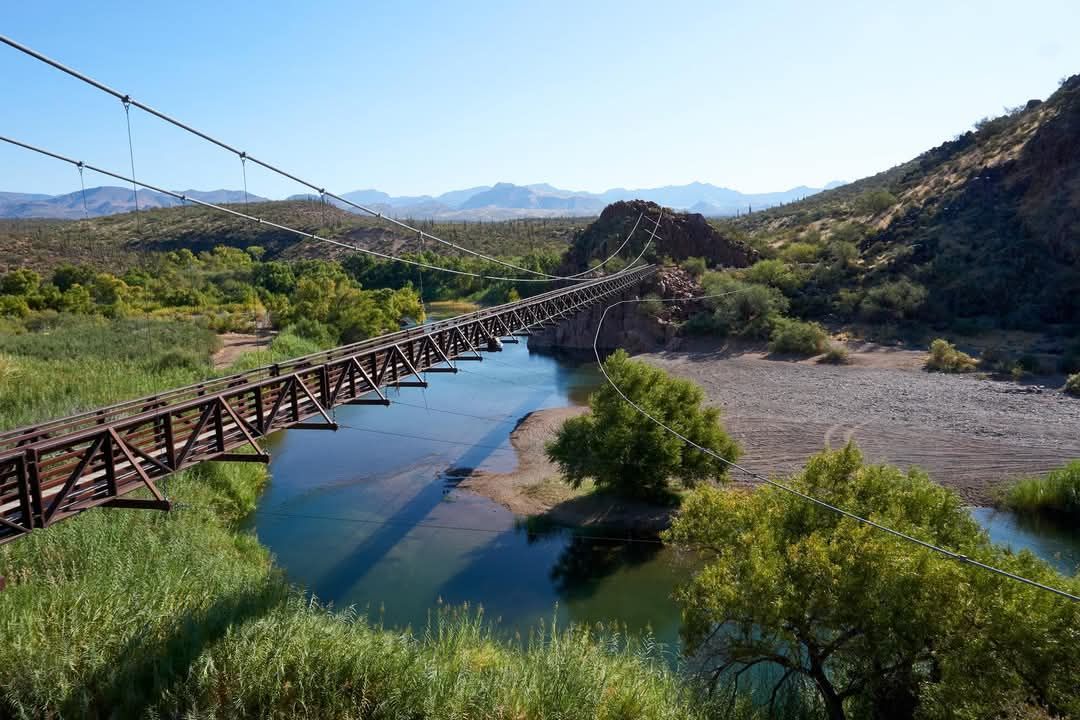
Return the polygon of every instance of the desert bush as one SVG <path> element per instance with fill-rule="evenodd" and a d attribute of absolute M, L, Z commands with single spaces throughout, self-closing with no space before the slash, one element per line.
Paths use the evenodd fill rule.
<path fill-rule="evenodd" d="M 828 337 L 828 333 L 820 324 L 812 322 L 806 322 L 785 318 L 781 318 L 776 321 L 770 337 L 769 348 L 773 353 L 802 355 L 814 355 L 820 353 L 825 349 Z"/>
<path fill-rule="evenodd" d="M 847 364 L 850 362 L 850 352 L 844 345 L 830 345 L 823 355 L 818 360 L 819 363 L 836 365 Z"/>
<path fill-rule="evenodd" d="M 855 200 L 856 210 L 861 213 L 876 215 L 887 210 L 896 204 L 897 200 L 896 196 L 887 190 L 883 189 L 865 191 Z"/>
<path fill-rule="evenodd" d="M 895 281 L 885 282 L 867 290 L 860 304 L 860 313 L 865 319 L 876 322 L 908 321 L 916 317 L 924 304 L 928 294 L 925 287 L 906 278 L 902 278 Z"/>
<path fill-rule="evenodd" d="M 757 262 L 746 271 L 746 279 L 752 282 L 770 286 L 778 289 L 787 295 L 799 287 L 802 281 L 790 264 L 778 259 L 766 259 Z"/>
<path fill-rule="evenodd" d="M 937 338 L 931 343 L 930 354 L 925 363 L 925 369 L 932 371 L 950 373 L 965 373 L 975 371 L 977 362 L 971 356 L 958 350 L 954 345 L 941 338 Z"/>
<path fill-rule="evenodd" d="M 775 320 L 789 308 L 789 300 L 776 288 L 740 281 L 728 273 L 706 273 L 703 283 L 707 294 L 721 296 L 710 299 L 701 317 L 692 318 L 687 327 L 690 332 L 710 332 L 722 335 L 733 335 L 750 338 L 766 338 L 771 331 Z"/>
<path fill-rule="evenodd" d="M 679 266 L 695 279 L 699 279 L 705 274 L 707 267 L 705 258 L 701 257 L 687 257 Z"/>

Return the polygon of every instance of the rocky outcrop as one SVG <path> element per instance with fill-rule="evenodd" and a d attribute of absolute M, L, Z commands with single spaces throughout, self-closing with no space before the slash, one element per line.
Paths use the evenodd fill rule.
<path fill-rule="evenodd" d="M 648 220 L 660 217 L 661 221 L 646 257 L 662 258 L 667 257 L 677 261 L 692 257 L 704 257 L 710 266 L 747 267 L 757 259 L 757 251 L 731 232 L 722 232 L 708 223 L 703 215 L 694 213 L 679 213 L 650 202 L 634 200 L 616 202 L 606 207 L 598 219 L 589 225 L 576 239 L 569 251 L 564 270 L 577 272 L 586 269 L 589 262 L 606 258 L 615 252 L 630 233 L 638 217 L 644 213 L 641 223 L 621 255 L 632 258 L 642 251 L 652 234 L 652 224 Z"/>
<path fill-rule="evenodd" d="M 615 306 L 607 314 L 596 345 L 602 350 L 624 349 L 632 354 L 655 351 L 673 344 L 677 336 L 680 323 L 687 318 L 688 308 L 686 303 L 665 303 L 652 306 L 636 302 Z M 545 348 L 556 347 L 581 350 L 592 349 L 596 331 L 605 308 L 618 300 L 629 300 L 642 298 L 652 295 L 662 298 L 686 298 L 701 294 L 701 287 L 683 270 L 667 266 L 636 287 L 628 289 L 620 297 L 582 311 L 555 326 L 536 333 L 529 338 L 529 348 Z"/>

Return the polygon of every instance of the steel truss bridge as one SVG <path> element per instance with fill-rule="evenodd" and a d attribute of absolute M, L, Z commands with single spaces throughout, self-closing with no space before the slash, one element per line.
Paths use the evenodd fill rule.
<path fill-rule="evenodd" d="M 170 510 L 171 505 L 155 481 L 205 461 L 269 462 L 269 455 L 260 447 L 259 439 L 280 429 L 338 429 L 330 409 L 343 404 L 390 404 L 382 388 L 428 386 L 421 373 L 457 373 L 456 362 L 482 360 L 481 352 L 500 349 L 502 341 L 514 343 L 534 329 L 547 327 L 629 289 L 655 270 L 651 265 L 572 285 L 519 301 L 382 336 L 284 362 L 43 423 L 0 433 L 0 543 L 10 541 L 94 507 Z M 148 491 L 140 497 L 125 497 L 139 489 Z"/>

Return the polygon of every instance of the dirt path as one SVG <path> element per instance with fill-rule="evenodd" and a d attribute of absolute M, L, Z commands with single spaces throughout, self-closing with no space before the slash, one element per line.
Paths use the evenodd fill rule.
<path fill-rule="evenodd" d="M 984 505 L 992 502 L 996 488 L 1013 476 L 1044 472 L 1080 456 L 1080 403 L 1057 390 L 1038 390 L 1015 383 L 983 380 L 967 376 L 927 373 L 921 370 L 922 353 L 865 346 L 858 348 L 849 367 L 769 359 L 761 353 L 732 354 L 721 348 L 647 354 L 641 358 L 671 373 L 691 379 L 703 386 L 710 401 L 724 410 L 724 423 L 744 447 L 743 465 L 767 475 L 789 473 L 799 468 L 807 456 L 827 445 L 835 447 L 854 439 L 871 462 L 888 462 L 902 466 L 917 465 L 927 470 L 935 480 L 958 491 L 967 502 Z"/>
<path fill-rule="evenodd" d="M 517 453 L 518 467 L 510 473 L 491 473 L 475 469 L 458 485 L 458 489 L 478 493 L 504 506 L 517 515 L 528 516 L 542 516 L 557 524 L 576 527 L 628 528 L 651 533 L 667 527 L 671 510 L 602 495 L 577 493 L 559 479 L 557 467 L 546 458 L 544 447 L 565 420 L 588 412 L 586 407 L 573 406 L 535 411 L 524 417 L 510 435 L 510 441 Z"/>
<path fill-rule="evenodd" d="M 224 333 L 219 336 L 222 344 L 219 350 L 213 356 L 213 368 L 218 369 L 223 368 L 232 364 L 243 354 L 250 351 L 267 348 L 273 338 L 273 334 L 269 333 L 265 334 Z"/>

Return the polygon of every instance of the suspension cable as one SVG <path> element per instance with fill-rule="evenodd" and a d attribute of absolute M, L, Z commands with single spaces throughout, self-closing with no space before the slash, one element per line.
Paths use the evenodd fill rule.
<path fill-rule="evenodd" d="M 600 333 L 608 312 L 619 305 L 645 302 L 646 298 L 617 301 L 607 306 L 602 313 L 594 336 L 593 349 L 601 372 L 606 380 L 620 397 L 639 413 L 667 432 L 691 446 L 728 466 L 762 482 L 830 511 L 861 523 L 954 560 L 1057 595 L 1075 602 L 1080 602 L 1080 597 L 1066 591 L 979 561 L 965 555 L 933 544 L 870 519 L 858 515 L 803 492 L 787 484 L 774 480 L 725 458 L 710 448 L 701 445 L 662 422 L 628 397 L 607 373 L 598 348 Z M 697 301 L 733 295 L 747 290 L 741 289 L 716 294 L 685 298 L 651 299 L 649 301 L 670 302 Z"/>
<path fill-rule="evenodd" d="M 139 213 L 139 207 L 138 192 L 135 180 L 136 175 L 135 170 L 131 124 L 130 111 L 131 101 L 126 95 L 121 101 L 124 109 L 127 131 L 127 136 L 129 148 L 129 155 L 132 181 L 133 197 L 135 209 L 136 229 L 137 234 L 141 232 Z"/>
<path fill-rule="evenodd" d="M 130 104 L 162 120 L 236 155 L 243 157 L 264 168 L 378 219 L 399 227 L 411 233 L 416 233 L 457 250 L 509 268 L 552 280 L 576 279 L 590 273 L 593 269 L 567 276 L 559 276 L 529 269 L 471 249 L 426 232 L 407 223 L 328 191 L 324 188 L 236 148 L 231 145 L 168 115 L 72 68 L 8 37 L 0 35 L 1 42 L 21 52 L 124 102 L 126 107 Z"/>

